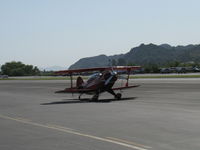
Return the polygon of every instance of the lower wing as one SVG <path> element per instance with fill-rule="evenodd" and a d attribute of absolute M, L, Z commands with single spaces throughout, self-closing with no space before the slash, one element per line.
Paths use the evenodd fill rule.
<path fill-rule="evenodd" d="M 113 90 L 119 90 L 132 88 L 139 87 L 141 85 L 134 85 L 132 86 L 126 86 L 114 88 L 111 89 Z"/>
<path fill-rule="evenodd" d="M 66 89 L 54 92 L 57 93 L 87 93 L 92 92 L 95 90 L 89 89 L 85 89 L 71 88 L 66 88 Z"/>
<path fill-rule="evenodd" d="M 54 92 L 57 93 L 91 93 L 96 91 L 92 89 L 85 89 L 71 88 L 66 88 L 66 89 Z M 111 89 L 113 90 L 121 90 L 125 89 L 134 88 L 139 86 L 141 85 L 135 85 L 131 86 L 126 86 L 114 88 Z"/>

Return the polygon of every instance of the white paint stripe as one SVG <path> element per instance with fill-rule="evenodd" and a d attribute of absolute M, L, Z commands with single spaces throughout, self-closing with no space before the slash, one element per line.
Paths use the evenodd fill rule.
<path fill-rule="evenodd" d="M 35 122 L 29 121 L 27 119 L 8 117 L 10 116 L 5 116 L 0 114 L 0 118 L 11 120 L 12 120 L 23 123 L 35 126 L 47 128 L 52 129 L 63 132 L 72 134 L 81 136 L 102 141 L 111 143 L 119 145 L 126 147 L 127 147 L 137 150 L 147 150 L 147 149 L 137 146 L 129 144 L 114 140 L 100 137 L 87 134 L 81 133 L 76 131 L 72 131 L 70 128 L 70 130 L 66 128 L 67 129 L 63 128 L 59 128 L 55 126 L 51 125 L 40 124 Z"/>
<path fill-rule="evenodd" d="M 76 131 L 74 129 L 61 126 L 52 124 L 47 124 L 47 126 L 52 127 L 58 128 L 61 129 L 70 130 L 73 131 L 71 130 Z"/>
<path fill-rule="evenodd" d="M 131 141 L 129 141 L 117 138 L 112 137 L 108 137 L 106 138 L 110 139 L 121 142 L 134 145 L 137 146 L 145 148 L 153 148 L 142 144 L 141 144 Z"/>
<path fill-rule="evenodd" d="M 24 121 L 30 122 L 31 120 L 19 117 L 16 118 L 16 119 Z"/>

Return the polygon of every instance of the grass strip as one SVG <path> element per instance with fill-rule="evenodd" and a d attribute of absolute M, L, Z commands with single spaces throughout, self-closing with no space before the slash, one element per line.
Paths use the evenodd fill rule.
<path fill-rule="evenodd" d="M 154 79 L 159 78 L 157 79 L 162 78 L 160 79 L 165 78 L 200 78 L 200 75 L 151 75 L 147 76 L 149 75 L 141 76 L 135 75 L 137 76 L 130 76 L 130 79 L 140 79 L 151 78 L 149 79 L 153 78 L 152 79 L 156 78 Z"/>

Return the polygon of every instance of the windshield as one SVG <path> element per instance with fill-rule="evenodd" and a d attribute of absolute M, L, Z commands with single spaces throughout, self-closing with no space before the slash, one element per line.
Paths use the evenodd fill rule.
<path fill-rule="evenodd" d="M 91 75 L 88 80 L 88 82 L 90 82 L 94 80 L 99 78 L 102 74 L 100 73 L 96 73 L 92 75 Z"/>

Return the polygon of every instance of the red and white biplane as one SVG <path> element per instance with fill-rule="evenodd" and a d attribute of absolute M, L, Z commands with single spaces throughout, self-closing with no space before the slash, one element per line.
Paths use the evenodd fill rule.
<path fill-rule="evenodd" d="M 92 99 L 90 100 L 95 101 L 97 101 L 99 97 L 100 93 L 107 92 L 113 95 L 115 99 L 121 99 L 121 93 L 117 93 L 117 94 L 113 91 L 117 90 L 121 90 L 125 89 L 138 87 L 140 85 L 133 85 L 129 86 L 129 76 L 131 72 L 132 71 L 137 70 L 141 68 L 140 66 L 115 66 L 117 67 L 113 67 L 93 68 L 84 69 L 68 70 L 64 70 L 55 72 L 56 75 L 61 75 L 66 76 L 66 75 L 70 76 L 71 82 L 71 87 L 60 91 L 55 92 L 58 93 L 76 93 L 80 94 L 79 96 L 79 100 L 81 100 L 81 95 L 84 94 L 89 94 L 93 95 Z M 113 87 L 113 86 L 117 80 L 117 79 L 121 79 L 121 77 L 118 73 L 123 72 L 127 74 L 127 77 L 122 79 L 125 79 L 126 81 L 125 85 L 118 87 Z M 73 75 L 79 75 L 83 73 L 93 73 L 85 83 L 83 79 L 83 78 L 79 76 L 77 77 L 75 87 L 73 84 Z"/>

